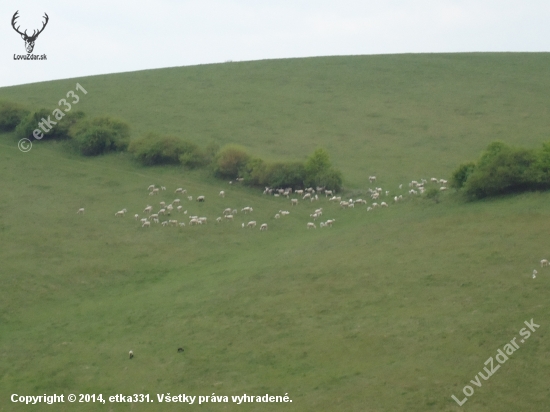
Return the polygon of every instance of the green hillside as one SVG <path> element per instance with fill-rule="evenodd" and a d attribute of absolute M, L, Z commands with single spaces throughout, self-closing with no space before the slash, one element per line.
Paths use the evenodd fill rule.
<path fill-rule="evenodd" d="M 148 131 L 176 134 L 199 143 L 238 143 L 268 160 L 303 159 L 317 147 L 328 148 L 334 165 L 343 171 L 348 196 L 367 198 L 368 176 L 377 173 L 376 185 L 390 191 L 389 207 L 368 211 L 364 204 L 346 210 L 321 195 L 317 202 L 302 201 L 293 207 L 288 199 L 263 195 L 261 191 L 218 180 L 204 170 L 189 172 L 177 167 L 139 167 L 124 153 L 88 159 L 66 151 L 62 143 L 36 141 L 28 154 L 19 151 L 13 134 L 0 134 L 0 169 L 3 174 L 0 219 L 0 411 L 130 411 L 176 411 L 193 408 L 208 411 L 546 411 L 550 402 L 548 349 L 550 267 L 540 268 L 540 259 L 549 258 L 550 194 L 537 192 L 468 204 L 449 191 L 437 202 L 408 194 L 410 180 L 434 177 L 447 178 L 459 162 L 474 159 L 494 139 L 533 148 L 548 140 L 549 54 L 418 55 L 335 57 L 207 65 L 81 78 L 0 89 L 0 99 L 53 109 L 77 81 L 89 91 L 76 106 L 90 116 L 107 113 L 130 122 L 134 139 Z M 149 394 L 154 403 L 69 403 L 28 405 L 10 402 L 11 395 L 56 394 Z M 133 218 L 146 207 L 180 198 L 187 215 L 173 211 L 171 218 L 188 223 L 189 215 L 208 216 L 208 225 L 144 228 Z M 480 388 L 470 382 L 513 337 L 520 347 Z M 229 403 L 158 403 L 157 394 L 229 397 Z M 231 395 L 288 395 L 293 403 L 232 403 Z M 336 218 L 333 227 L 305 229 L 315 208 L 323 207 L 323 220 Z M 541 327 L 521 344 L 519 332 L 531 318 Z M 238 209 L 234 221 L 214 221 L 226 207 Z M 476 391 L 461 408 L 450 396 L 462 398 L 465 384 Z M 150 183 L 168 188 L 155 197 L 147 194 Z M 252 219 L 259 223 L 254 230 L 240 227 Z M 275 220 L 278 210 L 290 210 L 290 215 Z M 245 205 L 255 208 L 250 216 L 240 212 Z M 124 207 L 129 211 L 122 219 L 113 215 Z M 188 190 L 184 196 L 174 194 L 178 186 Z M 391 197 L 401 194 L 404 202 L 394 203 Z M 198 195 L 207 196 L 204 204 L 195 201 Z"/>
<path fill-rule="evenodd" d="M 550 55 L 541 53 L 453 54 L 333 57 L 233 63 L 153 70 L 76 79 L 89 93 L 75 106 L 91 115 L 108 114 L 121 117 L 132 125 L 135 136 L 154 130 L 177 135 L 204 145 L 211 141 L 223 144 L 229 141 L 247 146 L 254 153 L 265 159 L 302 159 L 319 146 L 326 147 L 352 187 L 365 186 L 365 176 L 376 173 L 396 181 L 435 174 L 448 175 L 459 162 L 477 155 L 492 140 L 499 139 L 512 143 L 531 146 L 549 138 L 547 121 L 550 104 Z M 74 89 L 75 79 L 0 89 L 0 97 L 54 110 L 67 91 Z"/>

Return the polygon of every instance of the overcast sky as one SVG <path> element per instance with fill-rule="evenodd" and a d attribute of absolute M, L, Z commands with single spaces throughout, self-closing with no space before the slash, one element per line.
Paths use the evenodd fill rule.
<path fill-rule="evenodd" d="M 87 1 L 61 0 L 40 1 L 36 0 L 14 1 L 2 0 L 0 4 L 0 87 L 4 86 L 91 75 L 167 67 L 238 61 L 316 56 L 406 53 L 507 51 L 524 52 L 550 52 L 550 0 L 545 0 L 321 0 L 219 0 L 185 1 L 169 0 L 141 1 L 91 0 Z M 49 15 L 49 24 L 37 38 L 33 54 L 47 54 L 47 61 L 30 61 L 14 60 L 14 55 L 26 55 L 25 43 L 11 26 L 12 15 L 19 9 L 18 25 L 29 34 L 42 27 L 44 12 Z"/>

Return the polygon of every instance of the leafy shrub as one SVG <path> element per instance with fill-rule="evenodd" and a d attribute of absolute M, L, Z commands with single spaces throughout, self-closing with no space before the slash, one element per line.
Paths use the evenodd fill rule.
<path fill-rule="evenodd" d="M 32 139 L 36 139 L 33 134 L 34 130 L 39 130 L 41 139 L 48 140 L 56 140 L 69 139 L 71 136 L 70 129 L 81 120 L 85 117 L 84 112 L 80 111 L 65 113 L 61 111 L 57 112 L 58 116 L 52 116 L 52 112 L 46 109 L 41 109 L 27 114 L 21 121 L 15 130 L 16 134 L 19 139 L 25 138 Z M 46 123 L 51 120 L 50 128 Z"/>
<path fill-rule="evenodd" d="M 435 201 L 437 203 L 439 203 L 440 193 L 441 193 L 440 189 L 439 189 L 435 187 L 430 187 L 425 191 L 424 195 L 427 199 L 431 199 Z"/>
<path fill-rule="evenodd" d="M 21 122 L 24 117 L 28 115 L 29 111 L 23 107 L 15 103 L 11 102 L 0 102 L 0 132 L 9 132 L 15 130 L 16 126 Z"/>
<path fill-rule="evenodd" d="M 501 142 L 492 142 L 482 154 L 477 164 L 471 162 L 460 165 L 453 173 L 451 185 L 458 189 L 462 188 L 467 196 L 471 198 L 481 198 L 531 190 L 546 189 L 550 187 L 550 143 L 544 144 L 542 150 L 536 150 L 511 147 Z"/>
<path fill-rule="evenodd" d="M 451 187 L 457 189 L 461 189 L 464 185 L 468 178 L 473 172 L 476 166 L 474 162 L 467 162 L 469 163 L 464 163 L 459 166 L 452 174 L 450 184 Z"/>
<path fill-rule="evenodd" d="M 214 172 L 216 176 L 224 178 L 235 178 L 246 172 L 246 166 L 251 157 L 244 148 L 234 145 L 228 145 L 221 149 L 214 160 Z"/>
<path fill-rule="evenodd" d="M 122 151 L 126 150 L 129 144 L 130 130 L 129 125 L 125 122 L 108 117 L 98 117 L 90 120 L 85 120 L 77 123 L 74 128 L 71 128 L 71 133 L 81 154 L 88 156 L 94 156 L 113 151 Z"/>
<path fill-rule="evenodd" d="M 150 133 L 141 138 L 134 140 L 130 145 L 128 150 L 133 154 L 136 159 L 144 165 L 179 164 L 192 168 L 204 164 L 205 160 L 204 155 L 196 144 L 178 138 L 173 136 L 160 136 L 154 133 Z"/>
<path fill-rule="evenodd" d="M 282 188 L 290 187 L 294 189 L 303 188 L 306 177 L 306 172 L 304 164 L 300 162 L 289 162 L 285 163 L 279 162 L 281 163 L 273 163 L 266 168 L 265 184 L 272 187 L 284 187 Z"/>

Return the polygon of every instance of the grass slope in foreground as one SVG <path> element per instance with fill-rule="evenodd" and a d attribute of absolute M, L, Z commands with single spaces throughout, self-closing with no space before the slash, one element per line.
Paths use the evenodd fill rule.
<path fill-rule="evenodd" d="M 324 216 L 337 218 L 334 228 L 308 230 L 304 227 L 313 205 L 303 202 L 277 223 L 272 216 L 280 209 L 289 208 L 288 202 L 239 187 L 222 186 L 198 175 L 183 178 L 181 171 L 168 168 L 137 169 L 121 155 L 83 160 L 60 155 L 55 144 L 38 144 L 27 154 L 2 143 L 0 153 L 4 194 L 0 200 L 1 317 L 0 338 L 2 411 L 25 410 L 28 406 L 10 404 L 10 394 L 75 393 L 129 394 L 134 393 L 184 393 L 196 395 L 289 394 L 294 403 L 261 405 L 201 404 L 203 410 L 382 411 L 459 411 L 450 395 L 458 395 L 492 355 L 517 334 L 524 321 L 533 318 L 541 327 L 464 406 L 476 411 L 544 411 L 548 402 L 548 341 L 547 336 L 549 277 L 543 270 L 535 281 L 529 276 L 539 259 L 548 254 L 545 240 L 550 229 L 549 194 L 535 194 L 465 205 L 447 197 L 439 204 L 414 199 L 371 214 L 364 207 L 345 211 L 323 199 Z M 208 196 L 206 204 L 184 201 L 186 210 L 213 219 L 226 207 L 254 206 L 254 220 L 270 223 L 268 232 L 241 229 L 240 222 L 250 219 L 239 214 L 237 221 L 199 227 L 142 229 L 131 217 L 114 218 L 114 212 L 126 206 L 131 216 L 153 201 L 170 200 L 176 187 L 184 186 L 191 194 Z M 111 405 L 116 410 L 181 410 L 182 404 Z M 145 188 L 152 183 L 167 185 L 166 195 L 152 200 Z M 98 410 L 106 405 L 78 404 L 78 410 Z M 56 411 L 74 410 L 74 405 L 58 404 Z M 221 187 L 227 191 L 225 200 L 216 196 Z M 51 410 L 50 406 L 36 405 L 33 410 Z M 83 217 L 75 213 L 81 206 L 87 207 Z M 126 355 L 131 348 L 136 355 L 132 361 Z"/>

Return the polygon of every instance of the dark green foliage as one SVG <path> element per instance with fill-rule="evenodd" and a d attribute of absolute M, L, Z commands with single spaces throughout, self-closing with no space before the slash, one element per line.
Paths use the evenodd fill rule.
<path fill-rule="evenodd" d="M 72 137 L 70 130 L 74 126 L 85 117 L 84 112 L 80 111 L 65 113 L 61 111 L 56 111 L 57 117 L 50 111 L 46 109 L 42 109 L 28 114 L 19 124 L 15 129 L 16 135 L 19 139 L 26 138 L 35 140 L 33 133 L 34 129 L 40 131 L 41 140 L 59 140 L 68 139 Z M 55 124 L 51 123 L 51 128 L 48 128 L 43 119 L 47 121 L 55 122 Z M 43 132 L 45 128 L 48 132 Z M 42 124 L 44 129 L 39 126 Z"/>
<path fill-rule="evenodd" d="M 219 151 L 214 161 L 214 172 L 216 176 L 224 178 L 237 178 L 246 172 L 246 166 L 251 157 L 244 148 L 236 145 L 227 145 Z"/>
<path fill-rule="evenodd" d="M 0 102 L 0 132 L 9 132 L 15 130 L 16 127 L 21 121 L 29 112 L 28 110 L 18 104 L 11 102 Z"/>
<path fill-rule="evenodd" d="M 305 167 L 303 163 L 299 162 L 290 162 L 286 163 L 275 163 L 268 166 L 265 178 L 265 185 L 277 188 L 285 188 L 290 187 L 294 189 L 303 188 L 306 175 Z"/>
<path fill-rule="evenodd" d="M 451 187 L 457 189 L 461 189 L 464 185 L 469 176 L 472 174 L 476 166 L 474 162 L 467 162 L 469 163 L 464 163 L 459 166 L 452 174 L 450 184 Z"/>
<path fill-rule="evenodd" d="M 424 196 L 428 199 L 430 199 L 437 203 L 439 203 L 440 199 L 441 190 L 435 187 L 430 187 L 425 191 Z"/>
<path fill-rule="evenodd" d="M 304 167 L 306 175 L 305 182 L 307 186 L 321 186 L 327 189 L 333 189 L 337 190 L 341 188 L 342 184 L 342 175 L 340 171 L 331 166 L 330 158 L 328 152 L 322 148 L 318 148 L 309 156 L 305 163 Z"/>
<path fill-rule="evenodd" d="M 90 120 L 78 122 L 71 130 L 71 134 L 81 154 L 88 156 L 93 156 L 115 151 L 122 151 L 126 150 L 129 144 L 130 130 L 129 125 L 125 122 L 108 117 L 98 117 Z"/>
<path fill-rule="evenodd" d="M 204 155 L 196 144 L 181 139 L 173 136 L 160 136 L 154 133 L 149 133 L 143 137 L 132 141 L 128 149 L 141 164 L 148 166 L 166 164 L 181 164 L 187 167 L 192 168 L 202 165 L 205 161 Z"/>
<path fill-rule="evenodd" d="M 452 186 L 459 189 L 463 188 L 466 195 L 470 198 L 474 199 L 533 190 L 550 189 L 550 144 L 544 144 L 542 149 L 536 150 L 512 147 L 500 142 L 492 142 L 482 154 L 477 164 L 471 163 L 466 163 L 459 166 L 452 175 Z"/>
<path fill-rule="evenodd" d="M 266 184 L 267 166 L 263 160 L 259 158 L 250 158 L 244 167 L 243 176 L 245 184 L 251 186 L 260 186 Z"/>

